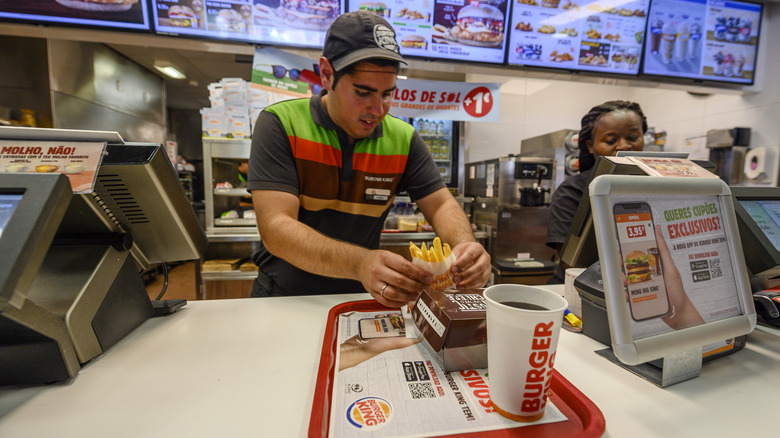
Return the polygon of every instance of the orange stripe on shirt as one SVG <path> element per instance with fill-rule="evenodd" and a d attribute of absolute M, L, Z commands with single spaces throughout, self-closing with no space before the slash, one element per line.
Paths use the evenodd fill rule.
<path fill-rule="evenodd" d="M 293 136 L 288 136 L 292 148 L 294 157 L 297 159 L 312 161 L 332 166 L 339 166 L 341 162 L 341 151 L 331 146 L 313 141 Z"/>

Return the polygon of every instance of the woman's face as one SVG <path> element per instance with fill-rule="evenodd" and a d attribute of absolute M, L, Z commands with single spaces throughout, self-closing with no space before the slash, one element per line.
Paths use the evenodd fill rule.
<path fill-rule="evenodd" d="M 618 151 L 642 151 L 644 147 L 644 134 L 642 128 L 642 121 L 639 115 L 632 111 L 622 110 L 618 110 L 609 113 L 601 117 L 594 126 L 592 138 L 588 143 L 588 149 L 595 157 L 602 156 L 612 156 L 616 155 Z"/>

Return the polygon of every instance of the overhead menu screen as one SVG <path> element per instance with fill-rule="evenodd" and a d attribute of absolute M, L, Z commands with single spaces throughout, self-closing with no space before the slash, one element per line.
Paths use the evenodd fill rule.
<path fill-rule="evenodd" d="M 367 10 L 383 17 L 394 27 L 402 55 L 406 56 L 503 64 L 507 35 L 505 26 L 510 7 L 510 0 L 493 0 L 489 1 L 467 0 L 387 0 L 381 1 L 349 0 L 348 11 Z"/>
<path fill-rule="evenodd" d="M 27 21 L 69 25 L 82 25 L 113 28 L 141 30 L 150 30 L 146 0 L 34 0 L 14 1 L 6 0 L 0 2 L 0 20 Z"/>
<path fill-rule="evenodd" d="M 259 43 L 315 48 L 322 48 L 326 32 L 331 23 L 344 12 L 344 5 L 338 0 L 226 0 L 219 1 L 205 0 L 152 0 L 153 7 L 153 20 L 156 32 L 160 33 Z"/>
<path fill-rule="evenodd" d="M 745 209 L 756 224 L 762 231 L 764 235 L 772 244 L 777 251 L 780 251 L 780 200 L 739 200 L 739 202 Z"/>
<path fill-rule="evenodd" d="M 763 5 L 748 2 L 715 0 L 653 0 L 650 7 L 648 32 L 649 36 L 646 43 L 643 73 L 664 76 L 747 84 L 752 84 L 755 76 L 759 29 Z"/>
<path fill-rule="evenodd" d="M 513 0 L 513 4 L 509 32 L 508 64 L 634 75 L 638 73 L 649 4 L 649 0 Z"/>
<path fill-rule="evenodd" d="M 0 236 L 2 236 L 4 230 L 11 216 L 15 210 L 22 198 L 22 195 L 14 194 L 0 194 Z"/>

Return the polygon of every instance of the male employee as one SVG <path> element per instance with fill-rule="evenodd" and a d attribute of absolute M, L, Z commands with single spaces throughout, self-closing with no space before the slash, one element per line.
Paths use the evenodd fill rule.
<path fill-rule="evenodd" d="M 403 62 L 393 30 L 383 18 L 368 12 L 360 11 L 341 15 L 329 28 L 319 62 L 323 91 L 319 96 L 282 102 L 268 107 L 258 118 L 253 139 L 248 180 L 262 240 L 260 250 L 252 256 L 260 272 L 253 286 L 252 296 L 270 296 L 362 292 L 367 291 L 382 304 L 399 307 L 413 300 L 431 279 L 427 273 L 395 253 L 378 249 L 384 221 L 397 193 L 407 191 L 444 242 L 449 243 L 456 258 L 452 268 L 458 288 L 483 287 L 490 273 L 490 258 L 481 245 L 475 241 L 471 227 L 463 211 L 447 189 L 424 143 L 411 125 L 393 117 L 386 117 L 396 85 L 396 76 Z"/>

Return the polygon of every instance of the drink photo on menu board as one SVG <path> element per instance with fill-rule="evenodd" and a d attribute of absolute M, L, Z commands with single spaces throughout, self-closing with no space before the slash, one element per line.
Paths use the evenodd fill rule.
<path fill-rule="evenodd" d="M 483 62 L 490 63 L 503 63 L 506 37 L 505 24 L 509 8 L 508 0 L 471 1 L 467 0 L 396 0 L 378 1 L 350 0 L 348 7 L 349 11 L 364 10 L 375 13 L 385 18 L 396 31 L 402 55 L 407 56 Z"/>
<path fill-rule="evenodd" d="M 508 62 L 512 65 L 535 66 L 634 75 L 638 74 L 639 59 L 643 43 L 649 0 L 620 1 L 616 0 L 514 0 L 513 9 L 510 20 Z"/>
<path fill-rule="evenodd" d="M 207 0 L 154 0 L 153 14 L 156 31 L 160 33 L 197 36 L 201 37 L 316 48 L 322 48 L 327 27 L 344 11 L 340 0 L 224 0 L 219 1 Z"/>
<path fill-rule="evenodd" d="M 643 72 L 648 74 L 716 81 L 753 84 L 762 7 L 760 4 L 737 1 L 707 0 L 652 0 L 648 28 L 649 37 L 645 49 L 645 60 Z"/>

